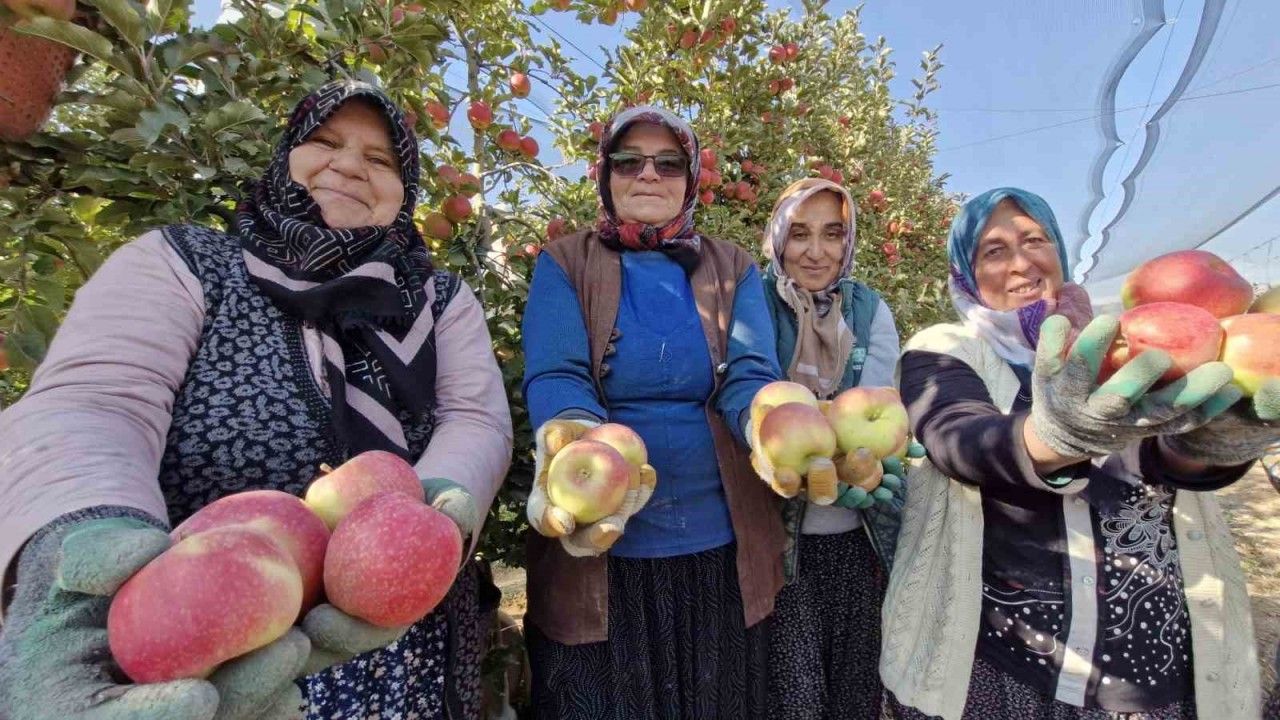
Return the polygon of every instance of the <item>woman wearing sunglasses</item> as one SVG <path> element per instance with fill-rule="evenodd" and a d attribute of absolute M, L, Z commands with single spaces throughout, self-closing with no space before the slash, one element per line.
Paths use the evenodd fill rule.
<path fill-rule="evenodd" d="M 617 115 L 601 139 L 598 169 L 601 217 L 597 227 L 551 242 L 537 261 L 524 317 L 525 395 L 537 442 L 535 480 L 529 503 L 527 634 L 533 674 L 533 705 L 538 718 L 746 718 L 766 715 L 768 620 L 781 580 L 782 530 L 778 500 L 750 468 L 745 429 L 754 392 L 780 375 L 760 276 L 749 255 L 738 247 L 698 234 L 694 222 L 699 151 L 692 129 L 670 112 L 639 106 Z M 634 481 L 617 513 L 590 524 L 579 523 L 549 500 L 545 487 L 549 455 L 563 443 L 606 421 L 633 428 L 645 442 L 657 485 Z"/>

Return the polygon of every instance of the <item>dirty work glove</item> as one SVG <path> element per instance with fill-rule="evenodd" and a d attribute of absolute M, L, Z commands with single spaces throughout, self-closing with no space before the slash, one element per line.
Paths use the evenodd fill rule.
<path fill-rule="evenodd" d="M 569 512 L 552 504 L 547 494 L 547 471 L 554 455 L 570 443 L 581 438 L 583 434 L 600 423 L 594 420 L 576 419 L 558 419 L 545 422 L 535 434 L 535 478 L 527 509 L 530 523 L 539 534 L 549 537 L 559 537 L 566 552 L 575 557 L 596 556 L 608 550 L 624 532 L 626 521 L 647 504 L 655 488 L 657 479 L 653 467 L 647 464 L 635 469 L 631 475 L 628 489 L 619 507 L 614 513 L 590 524 L 579 526 Z"/>
<path fill-rule="evenodd" d="M 1048 317 L 1041 326 L 1032 381 L 1033 401 L 1030 419 L 1038 436 L 1049 448 L 1066 457 L 1101 456 L 1117 452 L 1133 441 L 1159 434 L 1177 434 L 1199 427 L 1238 401 L 1241 391 L 1230 384 L 1232 370 L 1222 362 L 1209 362 L 1157 391 L 1148 391 L 1173 362 L 1166 352 L 1149 349 L 1128 362 L 1100 387 L 1095 384 L 1100 365 L 1119 328 L 1116 317 L 1102 314 L 1088 324 L 1068 351 L 1069 321 L 1062 315 Z"/>
<path fill-rule="evenodd" d="M 469 560 L 472 539 L 482 523 L 478 509 L 472 496 L 466 488 L 450 480 L 443 478 L 421 478 L 427 504 L 446 515 L 458 526 L 463 542 L 462 562 Z"/>
<path fill-rule="evenodd" d="M 61 517 L 34 535 L 19 558 L 17 588 L 0 641 L 0 715 L 11 720 L 258 720 L 300 718 L 301 693 L 292 681 L 301 669 L 309 642 L 300 632 L 293 631 L 271 645 L 222 666 L 209 680 L 187 679 L 162 683 L 130 684 L 111 660 L 105 626 L 112 595 L 133 573 L 169 547 L 169 537 L 153 519 L 143 520 L 122 508 L 97 508 Z"/>
<path fill-rule="evenodd" d="M 360 654 L 385 647 L 396 641 L 409 630 L 410 626 L 387 628 L 374 625 L 348 614 L 329 604 L 325 603 L 316 606 L 307 613 L 301 624 L 301 630 L 310 641 L 310 652 L 299 675 L 310 675 L 336 665 L 344 664 Z"/>
<path fill-rule="evenodd" d="M 1273 378 L 1265 381 L 1251 400 L 1241 400 L 1224 412 L 1200 427 L 1181 434 L 1168 435 L 1163 438 L 1169 448 L 1183 455 L 1214 466 L 1238 465 L 1256 460 L 1270 447 L 1280 442 L 1280 378 Z"/>
<path fill-rule="evenodd" d="M 893 476 L 903 481 L 907 479 L 910 465 L 905 460 L 924 458 L 926 454 L 925 446 L 913 439 L 909 439 L 907 444 L 901 455 L 892 455 L 882 460 L 882 468 L 886 476 Z M 899 488 L 895 488 L 893 492 L 897 492 Z"/>

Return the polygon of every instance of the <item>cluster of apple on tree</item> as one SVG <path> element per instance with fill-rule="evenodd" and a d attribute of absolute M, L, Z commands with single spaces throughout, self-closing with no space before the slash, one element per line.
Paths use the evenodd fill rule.
<path fill-rule="evenodd" d="M 909 418 L 897 389 L 890 387 L 856 387 L 845 390 L 830 401 L 819 401 L 807 387 L 790 381 L 776 381 L 761 388 L 753 399 L 750 410 L 751 416 L 753 458 L 758 473 L 783 497 L 794 497 L 803 491 L 811 502 L 827 506 L 837 500 L 837 481 L 870 493 L 879 486 L 883 477 L 882 460 L 894 456 L 905 461 L 909 443 Z"/>
<path fill-rule="evenodd" d="M 219 665 L 277 640 L 322 600 L 377 627 L 405 627 L 427 615 L 441 601 L 453 583 L 464 553 L 462 536 L 452 520 L 425 503 L 425 492 L 414 468 L 395 454 L 370 450 L 321 475 L 309 485 L 304 499 L 277 490 L 256 490 L 227 495 L 199 510 L 171 531 L 172 546 L 128 579 L 113 598 L 106 623 L 112 656 L 124 672 L 137 683 L 208 677 Z"/>
<path fill-rule="evenodd" d="M 1221 360 L 1233 369 L 1233 381 L 1247 397 L 1252 397 L 1266 379 L 1280 377 L 1280 287 L 1273 288 L 1255 300 L 1253 286 L 1225 261 L 1210 252 L 1195 250 L 1167 253 L 1143 263 L 1128 275 L 1120 293 L 1125 310 L 1119 317 L 1120 331 L 1100 365 L 1099 381 L 1105 381 L 1130 360 L 1148 349 L 1159 349 L 1170 355 L 1173 364 L 1160 379 L 1158 385 L 1168 384 L 1207 362 Z"/>

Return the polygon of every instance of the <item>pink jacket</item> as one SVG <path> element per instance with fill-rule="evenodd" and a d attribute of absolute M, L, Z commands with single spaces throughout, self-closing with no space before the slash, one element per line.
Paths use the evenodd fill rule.
<path fill-rule="evenodd" d="M 201 336 L 206 308 L 200 282 L 157 230 L 117 250 L 82 288 L 23 399 L 0 414 L 0 572 L 8 568 L 25 541 L 41 527 L 64 513 L 103 504 L 136 507 L 158 518 L 168 520 L 157 477 L 175 397 Z M 487 512 L 509 467 L 512 447 L 512 424 L 501 375 L 495 361 L 483 309 L 465 284 L 441 314 L 437 327 L 437 425 L 429 446 L 415 466 L 422 476 L 449 478 L 470 490 L 481 513 Z M 305 338 L 313 375 L 327 392 L 318 363 L 319 335 Z"/>

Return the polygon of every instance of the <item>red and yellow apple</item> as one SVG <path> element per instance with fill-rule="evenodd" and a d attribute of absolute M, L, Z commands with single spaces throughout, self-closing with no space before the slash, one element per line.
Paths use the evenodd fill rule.
<path fill-rule="evenodd" d="M 1252 286 L 1227 263 L 1214 254 L 1199 250 L 1184 250 L 1161 255 L 1140 265 L 1128 275 L 1121 290 L 1121 299 L 1126 309 L 1157 302 L 1176 302 L 1199 306 L 1218 319 L 1244 313 L 1254 298 Z"/>
<path fill-rule="evenodd" d="M 324 521 L 300 499 L 288 493 L 275 490 L 254 490 L 225 496 L 204 507 L 173 529 L 170 537 L 176 542 L 214 528 L 242 525 L 259 530 L 277 541 L 293 560 L 300 574 L 303 586 L 301 613 L 305 613 L 319 601 L 322 590 L 324 556 L 329 537 L 329 530 Z"/>
<path fill-rule="evenodd" d="M 447 516 L 419 500 L 397 492 L 385 492 L 366 499 L 341 521 L 332 534 L 324 565 L 324 582 L 328 600 L 341 610 L 380 627 L 396 627 L 414 623 L 435 608 L 451 587 L 462 559 L 462 539 L 457 527 Z"/>
<path fill-rule="evenodd" d="M 1221 323 L 1226 333 L 1222 345 L 1221 360 L 1233 369 L 1233 381 L 1244 393 L 1246 397 L 1252 397 L 1267 379 L 1280 378 L 1280 314 L 1264 313 L 1251 313 L 1223 319 Z"/>
<path fill-rule="evenodd" d="M 378 493 L 390 491 L 401 493 L 421 503 L 425 501 L 425 493 L 415 470 L 403 459 L 391 452 L 374 450 L 360 453 L 335 469 L 322 468 L 324 473 L 309 485 L 304 498 L 307 505 L 333 530 L 343 518 L 364 500 Z"/>
<path fill-rule="evenodd" d="M 1280 285 L 1271 288 L 1256 298 L 1250 307 L 1248 312 L 1253 313 L 1280 313 Z"/>
<path fill-rule="evenodd" d="M 611 447 L 619 453 L 628 464 L 637 468 L 648 463 L 647 449 L 641 437 L 633 429 L 618 423 L 605 423 L 589 430 L 583 434 L 581 439 L 601 442 Z"/>
<path fill-rule="evenodd" d="M 808 474 L 811 464 L 818 459 L 828 460 L 835 454 L 837 447 L 836 434 L 827 419 L 817 407 L 807 402 L 787 402 L 771 409 L 765 415 L 758 429 L 759 444 L 757 450 L 762 451 L 776 470 L 790 470 L 802 476 Z"/>
<path fill-rule="evenodd" d="M 758 390 L 752 400 L 750 407 L 750 418 L 752 427 L 758 429 L 763 419 L 773 408 L 789 403 L 801 403 L 817 409 L 818 402 L 812 391 L 802 384 L 788 381 L 777 381 L 767 384 Z"/>
<path fill-rule="evenodd" d="M 113 597 L 107 620 L 108 643 L 115 661 L 132 680 L 142 683 L 206 677 L 221 663 L 264 646 L 283 636 L 299 616 L 303 594 L 303 581 L 292 558 L 276 539 L 246 524 L 206 530 L 183 539 L 135 573 Z"/>
<path fill-rule="evenodd" d="M 865 447 L 878 459 L 889 457 L 905 443 L 909 427 L 908 415 L 897 389 L 890 387 L 854 387 L 840 393 L 826 409 L 826 415 L 837 436 L 840 452 L 849 453 Z"/>
<path fill-rule="evenodd" d="M 476 130 L 483 130 L 489 126 L 492 122 L 493 115 L 490 106 L 484 101 L 476 100 L 471 103 L 467 112 L 467 116 L 470 123 Z"/>
<path fill-rule="evenodd" d="M 516 152 L 520 150 L 521 137 L 518 132 L 510 128 L 500 131 L 496 140 L 496 144 L 502 149 L 509 152 Z"/>
<path fill-rule="evenodd" d="M 568 512 L 580 523 L 593 523 L 615 512 L 621 504 L 631 482 L 633 468 L 618 450 L 601 441 L 581 439 L 567 444 L 553 456 L 547 471 L 547 493 L 552 504 Z"/>
<path fill-rule="evenodd" d="M 865 447 L 861 447 L 837 457 L 835 462 L 838 479 L 845 484 L 860 488 L 867 492 L 875 490 L 881 483 L 883 476 L 883 466 L 880 458 L 876 457 L 872 451 Z"/>
<path fill-rule="evenodd" d="M 1103 383 L 1131 359 L 1149 349 L 1161 349 L 1170 355 L 1174 363 L 1161 377 L 1157 384 L 1165 384 L 1181 377 L 1202 364 L 1218 359 L 1223 339 L 1223 330 L 1217 319 L 1206 310 L 1198 306 L 1172 302 L 1155 302 L 1134 307 L 1119 316 L 1120 330 L 1103 360 L 1098 381 Z"/>

